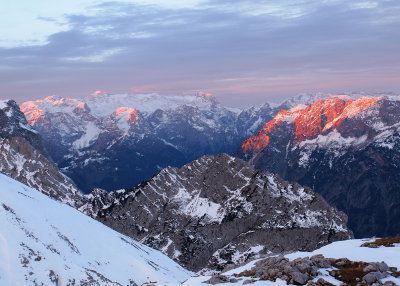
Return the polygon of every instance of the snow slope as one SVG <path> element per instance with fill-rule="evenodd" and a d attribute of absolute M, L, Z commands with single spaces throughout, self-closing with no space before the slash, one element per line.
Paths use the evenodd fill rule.
<path fill-rule="evenodd" d="M 16 181 L 0 173 L 0 285 L 140 285 L 147 282 L 173 283 L 170 285 L 176 285 L 188 278 L 190 273 L 161 253 L 116 232 L 70 207 L 51 199 L 39 192 Z"/>
<path fill-rule="evenodd" d="M 347 258 L 352 261 L 375 262 L 385 262 L 388 266 L 400 268 L 400 245 L 395 245 L 395 247 L 381 247 L 377 248 L 361 247 L 362 244 L 368 241 L 372 241 L 375 239 L 351 239 L 353 240 L 337 241 L 311 252 L 295 252 L 284 256 L 291 261 L 300 258 L 309 257 L 320 254 L 327 258 Z M 247 270 L 251 270 L 261 259 L 254 260 L 242 266 L 228 271 L 222 274 L 229 278 L 238 279 L 235 275 Z M 184 282 L 183 285 L 191 286 L 210 285 L 204 282 L 211 278 L 211 276 L 200 276 L 196 277 L 193 277 Z M 322 270 L 320 275 L 315 280 L 322 278 L 335 285 L 341 285 L 340 281 L 336 280 L 332 277 L 328 276 L 328 271 L 324 271 Z M 276 282 L 268 281 L 255 281 L 250 285 L 289 285 L 282 280 L 278 279 Z M 231 285 L 229 286 L 243 285 L 243 282 L 249 278 L 244 278 L 237 282 L 231 283 L 222 283 L 217 285 Z M 388 277 L 383 280 L 390 280 L 400 285 L 400 278 Z"/>
<path fill-rule="evenodd" d="M 311 256 L 321 254 L 326 257 L 333 258 L 340 258 L 345 257 L 350 260 L 357 261 L 364 261 L 369 262 L 384 261 L 390 266 L 400 268 L 400 244 L 395 247 L 381 247 L 377 248 L 361 247 L 362 243 L 373 241 L 376 239 L 354 239 L 352 240 L 338 241 L 331 244 L 325 246 L 312 252 L 297 252 L 286 255 L 286 257 L 292 260 L 301 257 Z"/>

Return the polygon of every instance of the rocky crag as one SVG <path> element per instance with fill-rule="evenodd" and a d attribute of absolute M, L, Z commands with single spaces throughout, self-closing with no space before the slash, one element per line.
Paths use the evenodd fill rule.
<path fill-rule="evenodd" d="M 89 202 L 80 209 L 109 226 L 163 252 L 191 270 L 220 271 L 228 265 L 240 263 L 260 254 L 300 250 L 310 250 L 334 241 L 348 238 L 353 235 L 346 227 L 346 216 L 330 206 L 321 197 L 310 190 L 295 183 L 289 183 L 274 175 L 253 169 L 247 162 L 224 154 L 214 156 L 204 156 L 178 169 L 170 167 L 162 170 L 159 174 L 132 189 L 115 191 L 108 193 L 98 189 L 88 196 Z"/>

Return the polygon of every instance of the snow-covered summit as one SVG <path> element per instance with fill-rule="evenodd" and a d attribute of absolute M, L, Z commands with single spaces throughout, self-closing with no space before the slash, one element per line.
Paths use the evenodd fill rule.
<path fill-rule="evenodd" d="M 214 97 L 210 95 L 202 94 L 178 96 L 171 95 L 167 96 L 154 93 L 150 94 L 113 94 L 115 95 L 104 94 L 93 96 L 86 98 L 86 101 L 89 106 L 95 113 L 104 114 L 110 109 L 114 110 L 121 106 L 125 106 L 135 108 L 144 113 L 150 113 L 156 111 L 157 109 L 166 110 L 174 109 L 184 105 L 191 106 L 204 110 L 209 110 L 215 101 Z"/>
<path fill-rule="evenodd" d="M 159 109 L 164 110 L 171 110 L 185 105 L 195 107 L 201 110 L 209 110 L 215 102 L 213 95 L 203 94 L 176 96 L 173 95 L 167 96 L 154 93 L 150 94 L 117 94 L 97 93 L 81 98 L 66 98 L 55 96 L 49 96 L 43 99 L 21 103 L 21 108 L 31 122 L 33 115 L 30 115 L 32 111 L 42 110 L 50 113 L 63 112 L 73 112 L 77 109 L 82 109 L 86 108 L 90 114 L 96 117 L 104 117 L 109 116 L 122 107 L 133 108 L 139 110 L 140 112 L 149 114 Z"/>
<path fill-rule="evenodd" d="M 22 184 L 0 173 L 0 285 L 143 285 L 143 283 L 154 283 L 178 285 L 189 277 L 190 273 L 161 253 L 123 235 L 86 216 L 75 209 L 51 199 L 37 191 Z"/>
<path fill-rule="evenodd" d="M 344 98 L 339 98 L 320 99 L 308 105 L 299 104 L 287 110 L 282 110 L 277 113 L 273 120 L 267 122 L 259 132 L 248 139 L 243 143 L 242 147 L 245 151 L 254 150 L 261 150 L 267 147 L 270 142 L 270 134 L 279 128 L 283 123 L 293 125 L 294 127 L 294 142 L 300 142 L 308 139 L 312 139 L 319 135 L 327 133 L 340 127 L 342 123 L 349 119 L 357 117 L 366 117 L 372 112 L 376 111 L 377 106 L 386 97 L 360 97 L 355 100 Z"/>
<path fill-rule="evenodd" d="M 0 117 L 1 121 L 0 125 L 0 129 L 5 129 L 7 126 L 7 132 L 11 133 L 15 133 L 17 131 L 21 131 L 22 128 L 24 132 L 31 132 L 36 133 L 36 131 L 28 125 L 24 115 L 20 110 L 17 103 L 13 100 L 7 99 L 6 100 L 0 99 Z"/>
<path fill-rule="evenodd" d="M 400 95 L 394 93 L 386 92 L 379 93 L 365 92 L 359 92 L 351 91 L 353 92 L 333 93 L 325 93 L 321 92 L 311 93 L 301 93 L 297 95 L 283 101 L 281 103 L 279 106 L 282 109 L 289 109 L 298 105 L 308 105 L 319 100 L 333 99 L 352 100 L 356 100 L 363 97 L 372 98 L 380 97 L 384 97 L 390 100 L 395 101 L 400 101 Z"/>
<path fill-rule="evenodd" d="M 20 108 L 24 113 L 30 125 L 34 126 L 44 124 L 50 124 L 49 121 L 53 122 L 57 122 L 57 132 L 62 137 L 80 135 L 73 144 L 75 151 L 87 147 L 99 137 L 101 130 L 108 129 L 113 129 L 127 135 L 132 126 L 136 126 L 138 121 L 151 116 L 155 111 L 170 112 L 175 112 L 179 113 L 181 109 L 190 107 L 200 112 L 212 112 L 224 115 L 232 111 L 225 108 L 217 102 L 213 96 L 209 94 L 200 94 L 179 96 L 154 94 L 109 94 L 100 92 L 80 98 L 67 98 L 56 96 L 50 96 L 33 101 L 28 101 L 21 104 Z"/>
<path fill-rule="evenodd" d="M 3 109 L 7 107 L 8 105 L 9 100 L 0 99 L 0 109 Z"/>

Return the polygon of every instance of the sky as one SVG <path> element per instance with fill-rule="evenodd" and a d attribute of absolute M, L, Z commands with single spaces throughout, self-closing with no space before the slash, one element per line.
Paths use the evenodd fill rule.
<path fill-rule="evenodd" d="M 191 94 L 199 92 L 213 93 L 223 103 L 233 106 L 257 105 L 267 101 L 279 102 L 288 97 L 301 93 L 327 92 L 340 93 L 347 91 L 386 92 L 400 93 L 400 0 L 369 1 L 359 0 L 322 0 L 318 1 L 302 0 L 214 0 L 130 0 L 112 1 L 90 0 L 73 0 L 58 2 L 50 0 L 2 0 L 0 34 L 0 74 L 1 98 L 12 98 L 19 102 L 55 95 L 70 97 L 82 97 L 99 90 L 111 93 L 130 93 Z"/>

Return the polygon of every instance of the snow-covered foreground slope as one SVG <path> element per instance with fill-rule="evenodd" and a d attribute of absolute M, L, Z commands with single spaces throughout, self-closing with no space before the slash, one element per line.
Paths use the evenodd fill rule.
<path fill-rule="evenodd" d="M 396 245 L 395 247 L 379 247 L 377 248 L 361 247 L 361 245 L 367 242 L 373 241 L 376 239 L 354 239 L 352 240 L 338 241 L 325 246 L 312 252 L 297 252 L 286 255 L 289 259 L 295 259 L 301 257 L 311 256 L 321 254 L 326 257 L 335 258 L 341 258 L 345 257 L 350 260 L 357 261 L 376 262 L 385 261 L 388 265 L 400 268 L 400 245 Z"/>
<path fill-rule="evenodd" d="M 140 285 L 147 282 L 171 283 L 176 286 L 189 277 L 190 273 L 163 254 L 116 232 L 70 207 L 49 198 L 43 194 L 0 173 L 0 285 L 4 286 L 19 285 Z"/>
<path fill-rule="evenodd" d="M 337 259 L 346 258 L 351 261 L 371 263 L 378 262 L 384 262 L 390 267 L 395 267 L 400 270 L 400 244 L 397 244 L 393 247 L 382 247 L 376 248 L 360 247 L 364 243 L 375 239 L 354 239 L 352 240 L 338 241 L 311 252 L 296 252 L 280 257 L 280 259 L 289 258 L 289 263 L 317 255 L 322 255 L 326 258 L 330 258 Z M 257 275 L 249 275 L 261 269 L 260 262 L 266 258 L 253 260 L 253 261 L 240 267 L 234 269 L 223 273 L 227 280 L 231 280 L 231 282 L 221 283 L 217 285 L 228 285 L 233 286 L 246 284 L 246 280 L 248 281 L 253 280 L 251 285 L 293 285 L 280 279 L 273 281 L 268 281 L 255 278 Z M 317 283 L 318 279 L 322 278 L 326 281 L 335 285 L 343 285 L 343 282 L 336 279 L 328 273 L 338 267 L 328 267 L 326 268 L 320 268 L 316 277 L 309 281 L 307 285 L 322 285 Z M 193 277 L 184 282 L 183 285 L 194 286 L 206 285 L 205 281 L 209 280 L 212 276 L 200 276 Z M 391 285 L 400 285 L 400 278 L 391 275 L 381 279 L 381 283 L 388 281 L 396 283 Z M 239 276 L 242 274 L 247 272 L 247 275 Z M 394 271 L 388 270 L 389 274 Z M 214 278 L 214 281 L 220 280 Z M 311 284 L 314 282 L 318 284 Z M 367 283 L 362 285 L 371 284 Z"/>

